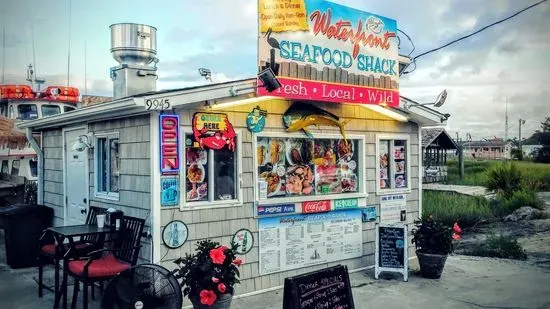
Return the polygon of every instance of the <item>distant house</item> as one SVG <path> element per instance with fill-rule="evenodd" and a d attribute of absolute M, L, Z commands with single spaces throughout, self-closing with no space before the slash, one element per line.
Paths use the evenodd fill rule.
<path fill-rule="evenodd" d="M 511 151 L 514 147 L 513 143 L 509 142 L 499 139 L 494 140 L 476 141 L 472 141 L 464 142 L 462 145 L 464 149 L 464 155 L 466 159 L 489 159 L 496 160 L 507 159 L 511 159 Z"/>
<path fill-rule="evenodd" d="M 446 181 L 447 177 L 447 156 L 449 151 L 453 149 L 453 154 L 458 148 L 458 146 L 445 130 L 444 128 L 423 128 L 421 132 L 422 136 L 423 162 L 423 167 L 424 171 L 423 182 L 428 183 Z"/>

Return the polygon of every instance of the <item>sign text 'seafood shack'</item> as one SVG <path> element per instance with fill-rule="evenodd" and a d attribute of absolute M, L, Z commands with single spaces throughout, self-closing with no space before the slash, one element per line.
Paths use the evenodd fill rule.
<path fill-rule="evenodd" d="M 164 115 L 164 114 L 160 116 L 160 157 L 161 173 L 166 174 L 176 173 L 180 171 L 179 148 L 179 115 Z"/>
<path fill-rule="evenodd" d="M 263 88 L 258 88 L 258 95 L 269 95 L 293 99 L 297 99 L 364 104 L 381 104 L 389 106 L 399 106 L 399 74 L 397 24 L 395 20 L 354 9 L 323 0 L 259 0 L 259 71 L 269 67 L 274 71 L 283 87 L 269 93 Z"/>

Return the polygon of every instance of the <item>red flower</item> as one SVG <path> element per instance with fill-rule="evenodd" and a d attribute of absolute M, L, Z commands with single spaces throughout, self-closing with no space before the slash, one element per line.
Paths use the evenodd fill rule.
<path fill-rule="evenodd" d="M 221 283 L 218 286 L 218 288 L 219 292 L 224 293 L 226 292 L 226 288 L 225 284 Z"/>
<path fill-rule="evenodd" d="M 234 259 L 232 263 L 236 265 L 237 266 L 241 266 L 242 264 L 242 260 L 237 258 L 235 259 Z"/>
<path fill-rule="evenodd" d="M 224 253 L 222 248 L 216 248 L 218 249 L 214 249 L 210 250 L 209 254 L 214 264 L 219 264 L 219 265 L 223 264 L 224 261 L 226 257 Z"/>
<path fill-rule="evenodd" d="M 455 240 L 460 240 L 461 238 L 461 236 L 459 234 L 455 233 L 453 233 L 452 238 Z"/>
<path fill-rule="evenodd" d="M 458 234 L 461 234 L 462 233 L 462 229 L 459 226 L 457 222 L 455 222 L 453 226 L 453 231 Z"/>
<path fill-rule="evenodd" d="M 212 306 L 216 301 L 217 296 L 216 295 L 214 291 L 208 290 L 202 290 L 200 293 L 200 302 L 205 305 Z"/>
<path fill-rule="evenodd" d="M 219 281 L 219 279 L 215 277 L 212 277 L 212 281 L 215 283 L 218 283 Z"/>

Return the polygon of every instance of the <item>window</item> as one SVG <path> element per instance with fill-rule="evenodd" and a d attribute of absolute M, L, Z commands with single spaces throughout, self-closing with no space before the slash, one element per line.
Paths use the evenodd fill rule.
<path fill-rule="evenodd" d="M 19 173 L 20 161 L 18 160 L 13 160 L 12 163 L 11 175 L 18 175 Z"/>
<path fill-rule="evenodd" d="M 6 103 L 1 103 L 0 106 L 0 114 L 5 117 L 8 117 L 8 104 Z"/>
<path fill-rule="evenodd" d="M 42 105 L 41 110 L 42 108 L 42 116 L 45 117 L 52 116 L 61 113 L 60 107 L 56 105 Z"/>
<path fill-rule="evenodd" d="M 363 178 L 362 172 L 363 142 L 358 139 L 349 137 L 345 140 L 338 136 L 332 138 L 328 136 L 322 138 L 284 137 L 273 137 L 257 136 L 255 157 L 258 183 L 258 199 L 279 202 L 285 199 L 295 201 L 301 201 L 319 199 L 318 196 L 364 194 Z"/>
<path fill-rule="evenodd" d="M 30 159 L 29 162 L 29 166 L 30 172 L 32 177 L 36 177 L 37 175 L 37 160 L 33 159 Z"/>
<path fill-rule="evenodd" d="M 28 120 L 37 119 L 38 117 L 37 106 L 34 104 L 19 104 L 17 108 L 18 110 L 18 117 L 16 118 L 23 120 Z"/>
<path fill-rule="evenodd" d="M 378 136 L 377 150 L 379 161 L 377 165 L 377 173 L 378 177 L 377 192 L 380 193 L 386 193 L 406 191 L 410 189 L 410 177 L 409 154 L 409 143 L 408 136 Z"/>
<path fill-rule="evenodd" d="M 95 173 L 96 183 L 96 196 L 108 198 L 118 199 L 119 189 L 120 170 L 119 143 L 118 133 L 112 134 L 98 135 L 96 141 L 95 153 L 96 169 Z"/>
<path fill-rule="evenodd" d="M 184 150 L 185 156 L 185 193 L 183 196 L 186 205 L 193 206 L 201 206 L 222 204 L 227 205 L 231 205 L 242 204 L 240 190 L 239 153 L 240 149 L 239 136 L 236 139 L 236 150 L 232 151 L 225 148 L 221 150 L 213 150 L 201 149 L 194 141 L 192 134 L 185 134 L 185 146 Z"/>
<path fill-rule="evenodd" d="M 69 112 L 75 110 L 75 108 L 71 107 L 69 107 L 65 106 L 64 108 L 64 112 Z"/>
<path fill-rule="evenodd" d="M 3 160 L 2 162 L 1 169 L 1 173 L 6 174 L 8 174 L 9 171 L 8 160 Z"/>

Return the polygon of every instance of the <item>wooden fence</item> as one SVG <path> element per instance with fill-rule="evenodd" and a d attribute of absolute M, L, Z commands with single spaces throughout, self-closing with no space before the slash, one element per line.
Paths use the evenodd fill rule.
<path fill-rule="evenodd" d="M 309 64 L 304 65 L 300 65 L 296 62 L 283 62 L 275 64 L 275 72 L 278 77 L 287 77 L 311 80 L 316 81 L 321 81 L 346 84 L 371 87 L 389 89 L 399 89 L 399 85 L 397 81 L 393 80 L 389 77 L 383 76 L 376 78 L 372 74 L 368 76 L 351 73 L 340 68 L 330 69 L 326 67 L 321 71 L 313 67 Z M 268 68 L 268 63 L 263 61 L 260 64 L 262 69 Z"/>

